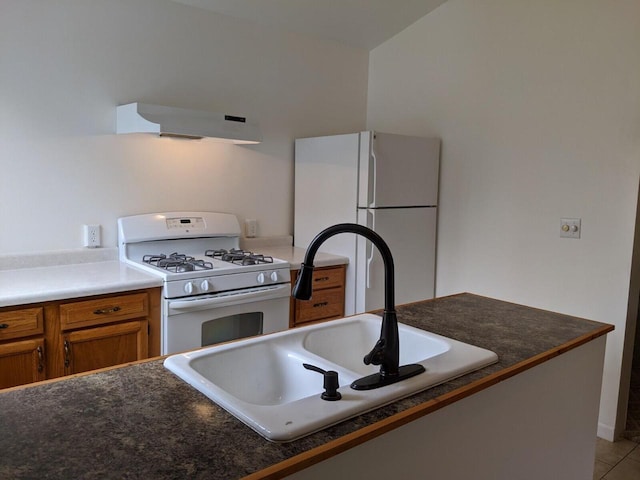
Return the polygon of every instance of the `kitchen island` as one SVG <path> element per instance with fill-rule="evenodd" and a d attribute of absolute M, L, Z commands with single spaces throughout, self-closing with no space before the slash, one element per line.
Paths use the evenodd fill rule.
<path fill-rule="evenodd" d="M 555 478 L 584 478 L 593 461 L 605 335 L 613 326 L 469 294 L 461 294 L 398 307 L 398 321 L 497 352 L 500 362 L 290 443 L 278 444 L 267 441 L 165 369 L 160 358 L 91 374 L 0 392 L 0 478 L 245 478 L 280 478 L 289 474 L 297 478 L 319 478 L 328 471 L 343 472 L 351 467 L 369 476 L 371 470 L 384 477 L 386 468 L 398 474 L 396 478 L 462 478 L 463 469 L 475 474 L 468 478 L 540 478 L 534 466 L 542 462 L 541 469 L 565 463 L 569 475 Z M 459 445 L 455 465 L 438 451 L 436 446 L 453 451 Z M 414 464 L 396 457 L 403 452 L 412 454 Z M 442 477 L 441 469 L 451 467 L 451 475 Z M 507 477 L 521 466 L 523 475 Z M 459 461 L 468 454 L 470 464 Z M 465 450 L 471 441 L 476 449 Z M 400 454 L 390 444 L 401 447 Z M 554 452 L 562 444 L 566 450 Z"/>

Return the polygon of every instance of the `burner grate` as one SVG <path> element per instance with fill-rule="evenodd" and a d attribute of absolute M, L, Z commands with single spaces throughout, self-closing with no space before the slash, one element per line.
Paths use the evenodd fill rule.
<path fill-rule="evenodd" d="M 233 249 L 229 250 L 221 249 L 215 250 L 207 250 L 204 255 L 213 258 L 218 258 L 223 261 L 239 265 L 251 265 L 273 263 L 273 259 L 271 256 L 267 256 L 240 249 Z"/>
<path fill-rule="evenodd" d="M 175 252 L 169 255 L 161 254 L 143 255 L 143 262 L 168 271 L 179 273 L 200 270 L 210 270 L 214 268 L 212 263 L 202 260 L 198 260 L 191 256 Z"/>

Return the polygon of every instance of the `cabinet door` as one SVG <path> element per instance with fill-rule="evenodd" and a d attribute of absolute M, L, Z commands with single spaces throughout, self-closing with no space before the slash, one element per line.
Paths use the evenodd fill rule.
<path fill-rule="evenodd" d="M 6 388 L 38 381 L 45 379 L 44 350 L 44 339 L 31 339 L 0 344 L 0 388 Z"/>
<path fill-rule="evenodd" d="M 63 334 L 64 364 L 65 374 L 72 374 L 111 366 L 147 358 L 148 354 L 147 320 L 139 320 L 129 322 L 82 330 L 71 331 Z"/>

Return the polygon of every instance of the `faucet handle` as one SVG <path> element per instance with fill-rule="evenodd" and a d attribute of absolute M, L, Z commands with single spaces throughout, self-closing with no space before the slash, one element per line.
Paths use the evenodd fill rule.
<path fill-rule="evenodd" d="M 337 390 L 339 387 L 338 372 L 332 370 L 326 371 L 314 365 L 303 363 L 303 367 L 308 370 L 314 371 L 323 374 L 324 378 L 323 386 L 325 390 L 321 395 L 321 399 L 329 401 L 336 401 L 342 398 L 341 394 Z"/>
<path fill-rule="evenodd" d="M 367 365 L 373 364 L 374 365 L 380 365 L 384 361 L 385 345 L 385 339 L 380 338 L 376 343 L 372 350 L 364 357 L 363 362 Z"/>

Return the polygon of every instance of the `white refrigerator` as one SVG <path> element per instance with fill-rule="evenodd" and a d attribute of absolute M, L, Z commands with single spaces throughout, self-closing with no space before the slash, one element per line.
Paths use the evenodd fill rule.
<path fill-rule="evenodd" d="M 435 266 L 440 140 L 435 138 L 424 138 L 368 131 L 352 134 L 295 139 L 295 155 L 294 246 L 306 248 L 314 237 L 326 227 L 339 223 L 349 222 L 367 226 L 379 234 L 389 245 L 394 259 L 396 305 L 432 298 L 435 293 Z M 384 307 L 384 268 L 381 256 L 368 240 L 353 234 L 338 234 L 325 242 L 318 250 L 348 257 L 345 309 L 346 316 Z"/>

